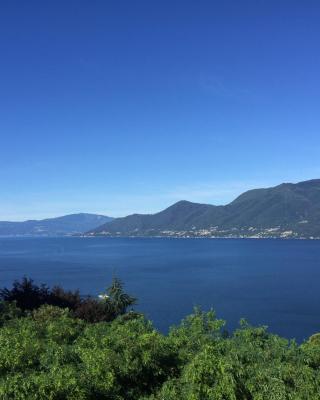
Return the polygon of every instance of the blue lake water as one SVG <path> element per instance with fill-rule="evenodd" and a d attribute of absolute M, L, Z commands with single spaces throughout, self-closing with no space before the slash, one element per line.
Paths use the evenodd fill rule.
<path fill-rule="evenodd" d="M 296 240 L 195 239 L 134 238 L 89 238 L 67 237 L 63 238 L 0 238 L 0 286 L 11 286 L 12 281 L 25 275 L 31 277 L 37 282 L 44 282 L 50 285 L 60 284 L 67 288 L 79 288 L 82 293 L 96 295 L 103 291 L 110 282 L 114 273 L 124 281 L 127 291 L 140 299 L 137 309 L 143 311 L 153 320 L 156 327 L 163 331 L 192 311 L 193 306 L 200 305 L 205 309 L 214 308 L 219 317 L 228 320 L 228 329 L 235 329 L 240 318 L 245 317 L 250 323 L 267 325 L 272 332 L 300 341 L 316 332 L 320 332 L 320 241 Z"/>

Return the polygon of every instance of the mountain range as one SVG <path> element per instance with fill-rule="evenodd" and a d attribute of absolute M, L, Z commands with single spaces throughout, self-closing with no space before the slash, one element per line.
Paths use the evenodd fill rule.
<path fill-rule="evenodd" d="M 284 183 L 274 187 L 250 190 L 242 194 L 229 204 L 221 206 L 194 203 L 187 201 L 180 201 L 160 212 L 155 214 L 135 214 L 113 220 L 87 232 L 88 235 L 120 236 L 140 236 L 225 237 L 245 237 L 320 238 L 320 178 L 297 183 Z"/>
<path fill-rule="evenodd" d="M 114 236 L 134 236 L 213 237 L 247 237 L 320 238 L 320 178 L 296 183 L 284 183 L 274 187 L 250 190 L 242 194 L 229 204 L 217 206 L 206 204 L 195 203 L 183 200 L 176 203 L 162 211 L 154 214 L 135 214 L 120 218 L 113 218 L 102 215 L 83 213 L 67 215 L 55 218 L 18 222 L 0 221 L 0 235 L 33 235 L 42 236 L 65 235 Z"/>
<path fill-rule="evenodd" d="M 0 221 L 0 235 L 35 235 L 40 236 L 81 234 L 98 226 L 112 220 L 112 218 L 107 216 L 83 213 L 73 214 L 59 217 L 40 220 L 31 220 L 19 222 Z"/>

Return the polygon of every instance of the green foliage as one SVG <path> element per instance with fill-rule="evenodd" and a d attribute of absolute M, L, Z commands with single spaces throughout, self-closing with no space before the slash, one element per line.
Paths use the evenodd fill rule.
<path fill-rule="evenodd" d="M 143 317 L 139 317 L 128 321 L 120 319 L 115 320 L 112 324 L 103 324 L 93 325 L 87 328 L 77 343 L 77 352 L 89 377 L 89 381 L 93 384 L 96 392 L 103 398 L 117 394 L 122 399 L 137 399 L 142 395 L 151 391 L 165 381 L 168 375 L 172 374 L 175 369 L 174 354 L 165 337 L 154 330 L 149 322 L 145 321 Z"/>
<path fill-rule="evenodd" d="M 67 308 L 74 310 L 78 307 L 81 302 L 79 291 L 67 291 L 57 285 L 51 289 L 46 284 L 36 285 L 33 280 L 26 277 L 23 277 L 21 281 L 17 280 L 14 281 L 11 289 L 5 288 L 0 289 L 0 300 L 8 302 L 15 302 L 18 307 L 23 310 L 33 310 L 38 308 L 45 304 L 48 304 L 60 307 Z"/>
<path fill-rule="evenodd" d="M 172 327 L 169 333 L 169 338 L 175 347 L 181 364 L 183 365 L 186 361 L 190 360 L 205 344 L 214 342 L 221 339 L 221 330 L 225 323 L 223 320 L 216 319 L 215 311 L 211 310 L 207 313 L 203 312 L 200 308 L 196 307 L 193 314 L 190 315 L 185 318 L 178 327 Z"/>
<path fill-rule="evenodd" d="M 104 321 L 110 321 L 118 316 L 126 313 L 128 307 L 132 306 L 136 303 L 136 299 L 125 292 L 123 287 L 123 283 L 117 278 L 113 278 L 111 286 L 108 289 L 102 300 L 98 300 L 91 297 L 82 298 L 78 290 L 74 291 L 67 291 L 59 286 L 55 286 L 51 289 L 47 286 L 43 284 L 39 286 L 35 284 L 33 280 L 25 277 L 21 281 L 17 280 L 14 281 L 11 289 L 5 288 L 0 289 L 0 325 L 6 320 L 11 318 L 10 315 L 14 312 L 13 305 L 8 308 L 7 304 L 14 304 L 23 311 L 33 311 L 44 305 L 49 305 L 72 310 L 75 317 L 93 323 Z"/>
<path fill-rule="evenodd" d="M 320 334 L 314 335 L 300 346 L 293 342 L 269 333 L 265 327 L 253 327 L 244 321 L 232 335 L 225 335 L 223 331 L 224 321 L 217 319 L 214 311 L 204 312 L 198 308 L 179 325 L 170 329 L 169 335 L 163 335 L 153 328 L 152 323 L 139 314 L 125 311 L 134 299 L 122 296 L 122 286 L 117 281 L 108 292 L 108 297 L 100 302 L 101 307 L 112 307 L 119 315 L 111 321 L 92 323 L 76 318 L 73 310 L 45 304 L 29 313 L 22 313 L 14 304 L 0 303 L 1 316 L 3 322 L 0 328 L 0 400 L 82 400 L 91 399 L 122 400 L 320 400 Z"/>
<path fill-rule="evenodd" d="M 16 280 L 13 282 L 12 289 L 4 288 L 0 289 L 0 299 L 4 301 L 10 302 L 14 301 L 19 308 L 23 310 L 32 310 L 41 306 L 41 305 L 46 303 L 50 296 L 49 288 L 45 285 L 38 286 L 34 284 L 33 280 L 25 277 L 20 281 Z"/>
<path fill-rule="evenodd" d="M 22 311 L 16 306 L 16 302 L 12 302 L 0 301 L 0 327 L 4 325 L 6 322 L 16 318 L 18 318 L 23 315 Z"/>
<path fill-rule="evenodd" d="M 74 315 L 79 318 L 91 323 L 106 321 L 111 321 L 117 317 L 126 313 L 128 308 L 136 303 L 136 299 L 125 292 L 123 287 L 123 283 L 117 278 L 113 278 L 111 285 L 105 294 L 101 295 L 102 299 L 98 301 L 90 297 L 82 300 L 77 306 L 74 311 Z"/>
<path fill-rule="evenodd" d="M 105 298 L 105 303 L 109 312 L 115 316 L 122 315 L 126 313 L 128 307 L 133 306 L 136 302 L 136 298 L 133 297 L 124 292 L 123 285 L 122 281 L 114 276 L 111 286 L 107 290 L 107 294 Z"/>

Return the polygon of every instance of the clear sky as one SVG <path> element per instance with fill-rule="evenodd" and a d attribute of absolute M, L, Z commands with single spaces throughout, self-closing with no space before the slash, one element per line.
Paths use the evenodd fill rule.
<path fill-rule="evenodd" d="M 47 217 L 76 212 L 95 212 L 115 216 L 138 212 L 155 212 L 181 199 L 216 204 L 225 204 L 246 189 L 320 177 L 320 4 L 318 0 L 219 1 L 81 0 L 29 1 L 1 0 L 0 10 L 0 220 L 18 220 Z"/>

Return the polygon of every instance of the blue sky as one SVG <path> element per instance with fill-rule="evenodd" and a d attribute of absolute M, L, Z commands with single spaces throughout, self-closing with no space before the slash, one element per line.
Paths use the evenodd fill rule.
<path fill-rule="evenodd" d="M 225 204 L 242 192 L 251 188 L 320 177 L 320 1 L 205 1 L 201 0 L 167 1 L 102 1 L 86 0 L 28 1 L 2 0 L 0 8 L 0 186 L 0 220 L 18 220 L 47 217 L 76 212 L 96 212 L 116 216 L 137 212 L 155 212 L 181 199 L 216 204 Z"/>

